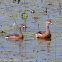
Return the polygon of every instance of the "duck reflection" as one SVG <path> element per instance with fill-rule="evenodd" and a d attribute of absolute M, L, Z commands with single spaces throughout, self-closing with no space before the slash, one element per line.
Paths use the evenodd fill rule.
<path fill-rule="evenodd" d="M 16 44 L 14 45 L 19 48 L 15 50 L 19 50 L 17 52 L 15 51 L 13 55 L 16 57 L 16 56 L 20 56 L 18 57 L 23 58 L 24 57 L 22 53 L 23 53 L 23 51 L 24 47 L 22 46 L 23 40 L 23 38 L 18 40 L 16 41 L 17 40 L 12 40 L 8 39 L 6 40 L 11 42 Z M 11 47 L 11 46 L 10 45 L 10 47 Z"/>
<path fill-rule="evenodd" d="M 22 45 L 23 39 L 20 39 L 19 42 L 19 53 L 17 55 L 21 57 L 24 57 L 22 53 L 23 53 L 23 51 L 24 47 Z"/>
<path fill-rule="evenodd" d="M 48 53 L 45 55 L 49 56 L 49 54 L 48 54 L 50 51 L 50 46 L 51 38 L 37 38 L 38 43 L 39 41 L 38 47 L 42 47 L 42 49 L 39 51 L 45 51 Z M 45 49 L 46 46 L 46 50 Z M 45 48 L 43 48 L 43 47 L 44 47 Z M 37 50 L 37 52 L 38 52 L 38 51 Z"/>

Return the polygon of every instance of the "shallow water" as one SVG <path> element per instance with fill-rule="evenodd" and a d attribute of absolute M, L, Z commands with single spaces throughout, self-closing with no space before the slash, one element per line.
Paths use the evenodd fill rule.
<path fill-rule="evenodd" d="M 40 1 L 36 0 L 23 0 L 25 1 L 21 0 L 21 1 L 18 5 L 17 2 L 13 3 L 13 1 L 7 0 L 4 1 L 2 0 L 0 4 L 0 31 L 2 30 L 7 33 L 10 34 L 19 33 L 18 30 L 17 25 L 22 24 L 22 23 L 26 25 L 27 26 L 26 30 L 22 28 L 23 36 L 24 34 L 24 39 L 22 39 L 19 41 L 14 41 L 8 40 L 4 38 L 7 35 L 2 36 L 1 34 L 0 36 L 0 62 L 6 62 L 4 61 L 9 62 L 62 62 L 62 17 L 61 10 L 59 10 L 59 2 L 58 2 L 55 0 L 56 1 L 39 0 Z M 51 39 L 38 39 L 35 37 L 35 33 L 41 30 L 45 31 L 46 27 L 45 26 L 45 22 L 47 19 L 51 19 L 53 24 L 51 25 L 50 26 L 51 35 L 52 35 Z M 21 14 L 23 13 L 26 12 L 28 16 L 28 18 L 26 20 L 22 19 Z M 31 13 L 30 11 L 26 11 L 28 10 L 35 10 L 35 13 Z M 14 28 L 13 25 L 15 22 L 16 26 Z M 52 4 L 53 5 L 48 5 L 48 3 Z M 27 3 L 23 4 L 21 3 L 24 3 L 24 1 Z M 47 13 L 45 12 L 46 10 L 47 7 Z M 34 18 L 35 16 L 36 18 L 36 19 Z M 52 3 L 53 2 L 55 3 Z"/>

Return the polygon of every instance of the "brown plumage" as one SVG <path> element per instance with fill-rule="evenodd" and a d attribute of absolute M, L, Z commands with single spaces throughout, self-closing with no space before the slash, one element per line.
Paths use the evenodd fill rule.
<path fill-rule="evenodd" d="M 51 23 L 51 20 L 47 20 L 46 23 L 46 31 L 38 31 L 40 32 L 36 33 L 36 37 L 39 38 L 50 38 L 51 36 L 49 28 L 49 24 Z"/>
<path fill-rule="evenodd" d="M 14 40 L 18 40 L 24 37 L 23 36 L 23 35 L 21 31 L 21 27 L 25 26 L 23 24 L 19 24 L 18 28 L 19 30 L 19 34 L 15 34 L 9 35 L 4 38 Z"/>

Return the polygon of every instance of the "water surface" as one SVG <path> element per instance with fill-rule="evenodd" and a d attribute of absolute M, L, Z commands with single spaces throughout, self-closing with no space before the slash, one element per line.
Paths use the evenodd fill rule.
<path fill-rule="evenodd" d="M 19 41 L 14 41 L 8 40 L 4 38 L 6 36 L 4 35 L 5 36 L 0 35 L 0 61 L 5 62 L 5 61 L 10 62 L 10 61 L 15 62 L 62 62 L 62 17 L 61 10 L 59 10 L 59 2 L 43 0 L 44 1 L 40 0 L 39 1 L 37 0 L 23 0 L 23 1 L 21 0 L 19 3 L 19 5 L 17 2 L 13 3 L 13 1 L 7 0 L 4 1 L 2 0 L 0 4 L 0 31 L 2 30 L 7 33 L 10 34 L 19 33 L 18 30 L 17 26 L 20 24 L 25 24 L 27 26 L 26 30 L 23 30 L 23 27 L 22 30 L 24 37 L 24 39 L 22 39 Z M 45 31 L 46 28 L 45 23 L 47 19 L 51 19 L 53 24 L 51 25 L 50 26 L 51 35 L 52 35 L 51 39 L 37 39 L 34 34 L 39 31 L 41 31 L 39 30 Z M 21 14 L 25 12 L 28 16 L 29 17 L 25 20 L 26 19 L 22 19 Z M 31 13 L 30 11 L 26 11 L 28 10 L 35 10 L 35 13 Z M 16 28 L 15 30 L 13 26 L 14 22 L 16 24 L 15 28 Z M 46 11 L 46 7 L 47 9 L 47 14 Z M 49 4 L 51 5 L 48 5 Z"/>

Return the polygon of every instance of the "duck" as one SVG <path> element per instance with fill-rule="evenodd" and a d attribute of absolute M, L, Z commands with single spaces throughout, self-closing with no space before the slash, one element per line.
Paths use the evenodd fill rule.
<path fill-rule="evenodd" d="M 40 51 L 46 51 L 48 53 L 45 55 L 50 56 L 49 51 L 50 53 L 50 44 L 52 40 L 51 37 L 49 38 L 37 38 L 38 45 L 36 46 L 40 47 L 43 46 L 44 47 L 45 45 L 46 49 L 47 50 L 43 49 L 40 49 Z M 37 52 L 39 52 L 38 50 Z"/>
<path fill-rule="evenodd" d="M 7 39 L 14 40 L 18 40 L 23 38 L 23 35 L 21 31 L 21 27 L 25 27 L 24 26 L 23 24 L 19 24 L 18 26 L 19 32 L 19 34 L 11 34 L 13 35 L 10 34 L 5 37 Z"/>
<path fill-rule="evenodd" d="M 49 25 L 52 24 L 51 20 L 46 20 L 46 31 L 40 31 L 35 34 L 37 38 L 50 38 L 51 37 L 50 28 L 49 30 Z"/>

